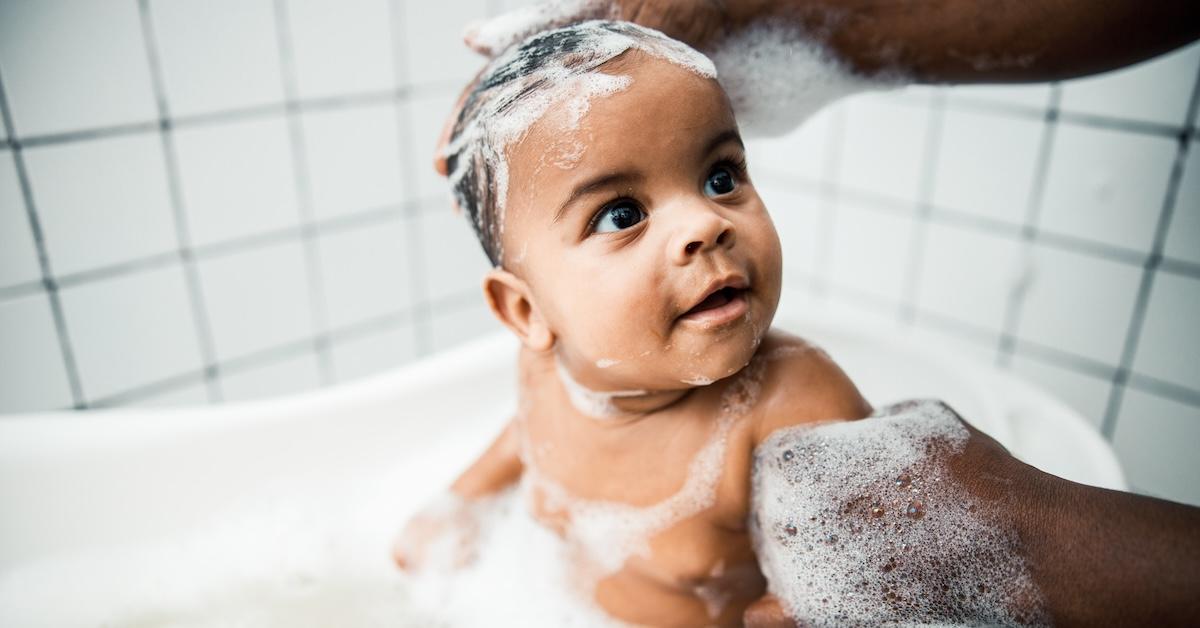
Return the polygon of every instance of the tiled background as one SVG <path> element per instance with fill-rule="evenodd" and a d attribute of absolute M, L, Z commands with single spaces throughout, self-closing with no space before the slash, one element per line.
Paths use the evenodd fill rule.
<path fill-rule="evenodd" d="M 458 45 L 463 22 L 519 2 L 471 0 L 432 4 L 415 0 L 4 0 L 0 16 L 0 411 L 220 402 L 278 394 L 357 378 L 497 329 L 477 292 L 486 262 L 465 223 L 448 209 L 446 188 L 429 166 L 434 139 L 458 90 L 482 63 Z M 932 340 L 1016 372 L 1058 393 L 1112 439 L 1138 490 L 1200 503 L 1200 155 L 1196 131 L 1200 46 L 1195 45 L 1125 71 L 1053 85 L 905 90 L 857 97 L 826 110 L 789 137 L 751 143 L 752 171 L 785 240 L 785 310 L 814 309 L 912 329 Z"/>

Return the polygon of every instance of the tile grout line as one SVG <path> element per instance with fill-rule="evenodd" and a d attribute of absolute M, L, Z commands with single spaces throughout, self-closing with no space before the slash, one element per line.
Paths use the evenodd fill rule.
<path fill-rule="evenodd" d="M 925 135 L 922 153 L 922 173 L 917 196 L 914 219 L 914 230 L 910 238 L 905 282 L 902 290 L 901 305 L 897 314 L 900 322 L 909 326 L 915 324 L 916 314 L 916 301 L 918 297 L 925 246 L 932 210 L 932 197 L 939 165 L 942 132 L 945 118 L 946 94 L 940 90 L 934 97 L 927 110 L 930 126 Z"/>
<path fill-rule="evenodd" d="M 412 331 L 414 346 L 418 356 L 425 356 L 431 351 L 432 323 L 432 314 L 427 297 L 426 274 L 424 270 L 424 247 L 420 232 L 426 224 L 419 203 L 407 211 L 405 230 L 405 251 L 409 264 L 409 282 L 412 287 L 412 297 L 410 301 L 414 311 Z M 407 196 L 412 196 L 416 190 L 417 181 L 413 174 L 418 164 L 411 163 L 414 125 L 412 111 L 412 97 L 405 100 L 397 100 L 395 107 L 397 126 L 397 142 L 401 160 L 401 182 Z M 409 79 L 408 56 L 405 49 L 405 38 L 401 36 L 406 17 L 405 6 L 402 0 L 389 0 L 389 35 L 393 64 L 393 78 L 397 85 L 408 85 Z"/>
<path fill-rule="evenodd" d="M 309 293 L 309 307 L 313 325 L 316 331 L 312 347 L 318 362 L 321 384 L 328 385 L 334 382 L 331 348 L 327 339 L 328 322 L 326 297 L 321 272 L 320 250 L 317 242 L 318 232 L 314 219 L 315 210 L 308 167 L 306 140 L 298 105 L 298 79 L 295 66 L 294 43 L 291 36 L 290 21 L 286 0 L 273 0 L 277 47 L 286 107 L 293 172 L 295 179 L 299 218 L 301 222 L 301 240 Z"/>
<path fill-rule="evenodd" d="M 194 329 L 201 354 L 204 381 L 209 401 L 215 403 L 223 400 L 219 369 L 216 362 L 215 342 L 206 302 L 192 245 L 189 222 L 183 197 L 178 152 L 175 143 L 156 33 L 148 0 L 138 0 L 138 5 L 143 37 L 159 119 L 158 127 L 162 149 L 178 250 L 176 254 L 182 266 L 192 311 Z"/>
<path fill-rule="evenodd" d="M 1042 135 L 1037 158 L 1034 178 L 1026 202 L 1026 213 L 1021 230 L 1021 263 L 1027 275 L 1031 270 L 1034 248 L 1040 236 L 1039 224 L 1058 127 L 1059 106 L 1061 101 L 1061 85 L 1056 83 L 1052 87 L 1050 98 L 1044 113 Z M 1009 294 L 1002 323 L 995 365 L 1002 368 L 1010 368 L 1019 340 L 1017 336 L 1030 282 L 1022 279 Z"/>
<path fill-rule="evenodd" d="M 24 159 L 24 152 L 12 118 L 3 77 L 0 75 L 0 115 L 10 142 L 14 164 L 31 233 L 37 254 L 42 281 L 49 303 L 58 341 L 61 356 L 68 381 L 74 409 L 87 409 L 87 405 L 72 342 L 70 336 L 59 291 L 52 269 L 41 223 L 34 197 L 31 183 Z"/>
<path fill-rule="evenodd" d="M 1124 391 L 1131 374 L 1147 312 L 1157 270 L 1160 264 L 1182 179 L 1191 142 L 1192 128 L 1185 124 L 1185 130 L 1179 134 L 1177 151 L 1161 206 L 1150 254 L 1146 260 L 1123 346 L 1118 369 L 1112 379 L 1112 386 L 1102 424 L 1102 433 L 1111 441 L 1114 436 L 1124 397 Z M 1200 104 L 1200 68 L 1198 68 L 1187 110 L 1185 120 L 1192 120 Z"/>

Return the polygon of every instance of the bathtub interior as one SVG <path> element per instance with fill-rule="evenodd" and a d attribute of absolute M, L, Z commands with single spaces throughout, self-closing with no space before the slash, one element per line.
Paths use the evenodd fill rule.
<path fill-rule="evenodd" d="M 504 333 L 361 382 L 276 400 L 191 409 L 163 410 L 123 409 L 83 414 L 45 414 L 10 417 L 0 424 L 0 623 L 29 626 L 148 625 L 425 625 L 402 578 L 390 564 L 388 549 L 397 527 L 414 508 L 441 490 L 490 440 L 515 407 L 514 340 Z M 875 405 L 910 397 L 941 397 L 1032 465 L 1072 480 L 1124 489 L 1120 470 L 1109 447 L 1082 418 L 1042 390 L 903 336 L 823 319 L 792 319 L 780 326 L 810 338 L 830 352 Z"/>

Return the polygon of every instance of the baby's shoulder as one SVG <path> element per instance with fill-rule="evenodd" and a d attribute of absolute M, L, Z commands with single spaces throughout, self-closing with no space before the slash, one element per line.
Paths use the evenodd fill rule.
<path fill-rule="evenodd" d="M 755 438 L 755 443 L 760 442 L 773 431 L 788 426 L 831 420 L 852 420 L 862 418 L 871 413 L 872 409 L 846 374 L 823 349 L 802 338 L 773 328 L 764 339 L 756 355 L 763 369 Z"/>

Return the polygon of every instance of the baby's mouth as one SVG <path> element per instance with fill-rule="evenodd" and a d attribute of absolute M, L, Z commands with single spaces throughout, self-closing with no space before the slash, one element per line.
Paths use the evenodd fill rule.
<path fill-rule="evenodd" d="M 738 317 L 745 313 L 747 306 L 746 295 L 748 288 L 745 281 L 734 281 L 713 290 L 698 303 L 680 316 L 680 320 L 689 320 L 712 324 L 723 323 Z"/>

